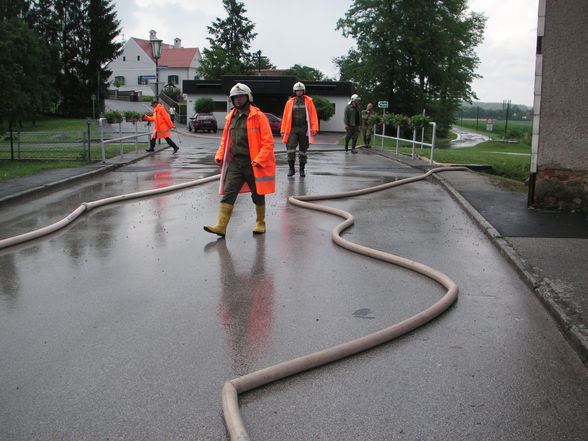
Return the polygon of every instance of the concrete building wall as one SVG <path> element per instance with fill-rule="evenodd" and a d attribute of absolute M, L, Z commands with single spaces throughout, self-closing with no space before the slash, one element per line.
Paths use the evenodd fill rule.
<path fill-rule="evenodd" d="M 224 102 L 226 107 L 224 111 L 214 111 L 212 112 L 215 117 L 217 121 L 217 125 L 219 130 L 223 129 L 225 125 L 225 118 L 230 108 L 229 103 L 228 96 L 225 94 L 220 94 L 185 94 L 186 98 L 188 113 L 188 117 L 192 117 L 195 113 L 194 108 L 196 101 L 200 98 L 209 98 L 218 103 Z"/>
<path fill-rule="evenodd" d="M 588 0 L 539 0 L 537 53 L 532 154 L 532 174 L 534 181 L 532 204 L 538 207 L 588 211 L 588 7 Z"/>

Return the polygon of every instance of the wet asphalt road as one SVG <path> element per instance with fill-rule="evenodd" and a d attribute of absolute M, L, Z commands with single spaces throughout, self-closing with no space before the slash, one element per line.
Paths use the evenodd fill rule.
<path fill-rule="evenodd" d="M 284 157 L 279 160 L 277 194 L 267 197 L 267 234 L 253 237 L 255 211 L 248 195 L 239 196 L 225 241 L 202 231 L 202 224 L 215 222 L 218 208 L 217 181 L 171 194 L 97 209 L 63 231 L 0 256 L 0 440 L 226 440 L 220 405 L 221 384 L 229 379 L 384 328 L 424 309 L 445 293 L 440 286 L 416 274 L 353 254 L 332 244 L 329 234 L 339 218 L 286 205 L 289 194 L 324 194 L 364 188 L 421 172 L 365 151 L 357 155 L 334 151 L 311 154 L 306 178 L 287 179 Z M 456 305 L 434 322 L 398 340 L 361 355 L 265 387 L 241 396 L 242 414 L 252 440 L 584 440 L 588 429 L 588 374 L 535 297 L 484 236 L 439 185 L 422 181 L 383 192 L 325 203 L 354 213 L 357 223 L 345 235 L 349 240 L 422 262 L 449 275 L 460 287 L 460 297 Z M 0 213 L 0 237 L 9 237 L 56 222 L 85 201 L 193 180 L 218 173 L 211 160 L 218 140 L 212 137 L 184 137 L 179 156 L 173 158 L 168 150 L 117 171 L 38 198 L 3 207 Z"/>
<path fill-rule="evenodd" d="M 448 143 L 448 148 L 458 148 L 469 147 L 474 146 L 483 142 L 490 140 L 491 138 L 485 135 L 478 133 L 457 128 L 453 128 L 452 131 L 456 133 L 458 137 Z"/>

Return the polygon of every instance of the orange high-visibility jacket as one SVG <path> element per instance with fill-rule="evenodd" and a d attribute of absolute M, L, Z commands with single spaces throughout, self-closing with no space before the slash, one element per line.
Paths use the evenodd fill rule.
<path fill-rule="evenodd" d="M 269 122 L 265 114 L 257 107 L 250 105 L 249 112 L 246 123 L 250 156 L 251 161 L 260 165 L 260 167 L 252 167 L 255 179 L 257 193 L 261 195 L 269 194 L 275 192 L 275 173 L 276 167 L 274 151 L 274 141 Z M 232 158 L 230 151 L 231 140 L 230 129 L 231 121 L 238 109 L 233 108 L 226 117 L 226 123 L 223 132 L 220 144 L 215 156 L 215 160 L 222 160 L 219 194 L 224 194 L 224 184 L 227 167 Z M 251 191 L 247 183 L 244 184 L 239 193 Z"/>
<path fill-rule="evenodd" d="M 153 116 L 145 115 L 144 114 L 144 118 L 149 121 L 155 122 L 154 126 L 154 130 L 152 134 L 152 138 L 166 138 L 171 136 L 171 130 L 174 126 L 172 122 L 170 117 L 165 108 L 162 104 L 157 104 L 154 109 Z"/>
<path fill-rule="evenodd" d="M 314 136 L 312 136 L 312 132 L 319 132 L 319 124 L 316 110 L 312 98 L 306 95 L 303 95 L 306 107 L 306 117 L 308 125 L 307 132 L 310 144 L 314 144 Z M 292 110 L 296 97 L 292 97 L 286 102 L 283 114 L 281 128 L 282 142 L 287 143 L 292 127 Z"/>

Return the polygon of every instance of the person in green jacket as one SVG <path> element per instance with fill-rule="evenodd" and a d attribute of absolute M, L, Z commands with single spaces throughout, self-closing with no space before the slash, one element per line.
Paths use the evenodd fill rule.
<path fill-rule="evenodd" d="M 375 114 L 372 103 L 368 103 L 365 110 L 361 111 L 361 129 L 364 142 L 366 148 L 371 148 L 371 137 L 373 129 L 373 125 L 372 125 L 370 120 Z"/>
<path fill-rule="evenodd" d="M 349 141 L 352 140 L 352 146 L 351 153 L 357 153 L 356 148 L 357 140 L 361 124 L 361 114 L 359 108 L 359 103 L 360 97 L 356 94 L 352 94 L 350 102 L 346 107 L 344 113 L 344 125 L 346 130 L 345 145 L 345 151 L 349 151 Z"/>

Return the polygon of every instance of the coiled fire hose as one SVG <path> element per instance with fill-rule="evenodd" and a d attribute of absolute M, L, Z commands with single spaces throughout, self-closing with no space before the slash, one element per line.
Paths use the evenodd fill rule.
<path fill-rule="evenodd" d="M 429 322 L 447 310 L 457 299 L 458 287 L 448 276 L 426 265 L 401 257 L 354 243 L 342 238 L 340 234 L 354 224 L 354 217 L 346 211 L 310 202 L 310 201 L 347 198 L 371 193 L 422 180 L 435 173 L 447 171 L 470 171 L 465 167 L 438 167 L 420 175 L 364 189 L 340 193 L 324 195 L 290 196 L 288 200 L 290 204 L 339 216 L 345 220 L 332 230 L 331 237 L 336 244 L 353 252 L 403 267 L 428 277 L 444 287 L 447 291 L 438 301 L 423 311 L 394 325 L 348 342 L 268 367 L 228 381 L 224 384 L 222 392 L 222 405 L 225 422 L 231 441 L 250 441 L 239 409 L 238 395 L 276 381 L 362 352 L 401 336 Z M 16 236 L 0 240 L 0 250 L 6 248 L 48 235 L 70 224 L 81 215 L 95 208 L 106 205 L 183 189 L 217 180 L 221 175 L 214 175 L 206 178 L 161 188 L 121 195 L 84 203 L 63 219 L 48 226 Z"/>

